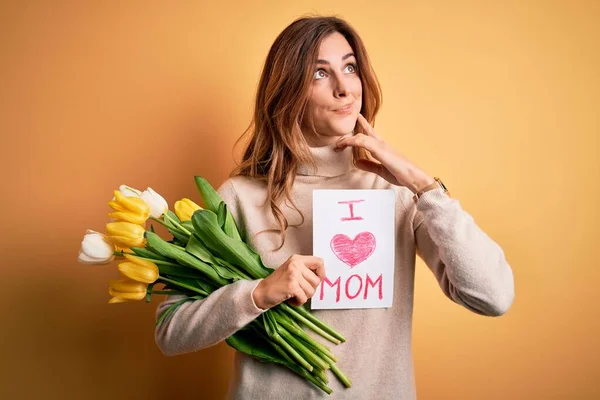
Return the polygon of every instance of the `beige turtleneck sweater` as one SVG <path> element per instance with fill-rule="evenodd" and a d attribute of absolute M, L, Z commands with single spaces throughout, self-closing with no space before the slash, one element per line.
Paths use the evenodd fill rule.
<path fill-rule="evenodd" d="M 291 254 L 312 255 L 312 190 L 317 189 L 394 189 L 397 195 L 395 210 L 396 239 L 393 306 L 389 308 L 336 310 L 313 310 L 315 315 L 345 335 L 348 341 L 336 346 L 309 332 L 313 337 L 331 347 L 338 360 L 338 365 L 352 381 L 353 386 L 347 390 L 329 370 L 329 385 L 334 391 L 330 397 L 285 367 L 272 364 L 264 364 L 236 351 L 233 375 L 229 389 L 229 399 L 318 399 L 395 400 L 416 398 L 411 343 L 415 263 L 416 254 L 424 259 L 447 298 L 480 315 L 499 316 L 508 310 L 514 298 L 513 274 L 501 247 L 478 227 L 471 216 L 461 208 L 459 200 L 451 198 L 440 189 L 428 191 L 414 204 L 410 189 L 392 185 L 378 176 L 353 167 L 351 147 L 336 153 L 331 146 L 310 148 L 317 163 L 316 172 L 305 166 L 300 166 L 292 191 L 293 199 L 306 219 L 301 226 L 288 228 L 285 244 L 279 251 L 272 251 L 279 245 L 280 235 L 270 232 L 256 233 L 277 226 L 266 202 L 266 186 L 262 183 L 240 176 L 228 179 L 218 189 L 250 245 L 260 254 L 266 266 L 277 269 Z M 239 281 L 218 290 L 203 300 L 185 303 L 156 329 L 156 343 L 166 356 L 196 351 L 217 344 L 260 315 L 262 311 L 253 302 L 252 293 L 259 281 Z M 301 222 L 299 214 L 287 205 L 281 208 L 291 225 Z M 181 296 L 170 296 L 157 308 L 157 317 L 171 304 Z"/>

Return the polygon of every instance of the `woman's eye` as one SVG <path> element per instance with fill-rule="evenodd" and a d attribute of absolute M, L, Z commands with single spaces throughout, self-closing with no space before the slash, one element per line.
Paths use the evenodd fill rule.
<path fill-rule="evenodd" d="M 315 79 L 321 79 L 327 76 L 324 70 L 320 69 L 316 71 L 314 75 Z"/>
<path fill-rule="evenodd" d="M 350 64 L 346 66 L 346 69 L 351 73 L 355 73 L 356 71 L 356 66 L 354 64 Z"/>

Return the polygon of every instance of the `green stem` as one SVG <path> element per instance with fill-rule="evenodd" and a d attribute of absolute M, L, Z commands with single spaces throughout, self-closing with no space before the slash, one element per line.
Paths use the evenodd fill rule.
<path fill-rule="evenodd" d="M 314 384 L 322 390 L 328 394 L 330 394 L 334 391 L 332 389 L 328 387 L 325 383 L 304 369 L 298 368 L 300 375 Z"/>
<path fill-rule="evenodd" d="M 186 284 L 179 282 L 175 280 L 159 276 L 158 279 L 175 285 L 186 289 L 200 294 L 204 296 L 208 296 L 209 294 L 204 291 L 204 290 L 190 286 Z"/>
<path fill-rule="evenodd" d="M 298 321 L 303 323 L 319 335 L 335 344 L 340 344 L 340 340 L 330 334 L 296 311 L 296 309 L 292 307 L 285 303 L 280 303 L 278 307 L 280 307 L 285 311 L 293 318 Z"/>
<path fill-rule="evenodd" d="M 312 371 L 317 376 L 314 376 L 305 369 L 297 365 L 291 357 L 272 339 L 265 334 L 262 325 L 255 320 L 252 324 L 252 328 L 258 335 L 263 337 L 287 362 L 282 364 L 314 384 L 329 395 L 334 391 L 323 382 L 327 382 L 327 377 L 322 381 L 317 378 L 321 378 L 319 372 Z"/>
<path fill-rule="evenodd" d="M 347 389 L 351 387 L 351 383 L 350 379 L 345 376 L 342 371 L 338 368 L 334 362 L 325 355 L 321 353 L 318 352 L 319 355 L 328 362 L 330 366 L 332 371 L 344 385 Z"/>
<path fill-rule="evenodd" d="M 284 339 L 278 332 L 274 332 L 272 338 L 275 342 L 284 348 L 301 366 L 305 368 L 309 371 L 313 371 L 313 366 L 307 361 L 288 343 Z"/>
<path fill-rule="evenodd" d="M 281 311 L 276 309 L 276 315 L 277 322 L 291 333 L 295 335 L 299 338 L 304 342 L 315 349 L 320 351 L 335 361 L 338 359 L 331 353 L 331 349 L 316 341 L 305 332 L 305 331 L 289 322 L 286 320 L 287 316 L 280 315 Z"/>
<path fill-rule="evenodd" d="M 165 213 L 164 215 L 163 213 L 163 218 L 167 219 L 181 231 L 189 236 L 191 235 L 191 232 L 189 231 L 182 225 L 178 222 L 176 221 L 172 218 L 168 216 L 169 215 Z"/>
<path fill-rule="evenodd" d="M 155 264 L 160 265 L 164 265 L 177 267 L 181 267 L 181 265 L 179 264 L 166 261 L 152 259 L 143 257 L 135 256 L 135 257 L 140 259 L 149 261 L 154 263 Z"/>
<path fill-rule="evenodd" d="M 148 292 L 148 293 L 153 294 L 164 294 L 168 295 L 175 294 L 179 295 L 180 294 L 186 294 L 184 293 L 179 291 L 173 290 L 153 290 Z"/>
<path fill-rule="evenodd" d="M 168 229 L 171 229 L 164 221 L 159 218 L 153 217 L 155 216 L 151 216 L 148 218 L 156 222 L 157 222 L 162 225 Z M 162 214 L 165 215 L 167 214 Z"/>
<path fill-rule="evenodd" d="M 151 219 L 157 222 L 165 227 L 169 230 L 169 232 L 175 236 L 177 235 L 188 236 L 189 238 L 190 234 L 186 233 L 180 229 L 173 225 L 169 225 L 164 222 L 163 220 L 150 216 L 149 219 Z M 167 214 L 162 214 L 167 218 Z M 171 219 L 170 217 L 169 221 L 173 221 L 172 217 Z"/>
<path fill-rule="evenodd" d="M 327 376 L 323 370 L 318 369 L 314 369 L 312 372 L 312 374 L 318 378 L 326 384 L 330 381 L 329 380 L 327 377 Z"/>
<path fill-rule="evenodd" d="M 341 342 L 345 342 L 346 338 L 338 332 L 331 327 L 319 320 L 319 319 L 302 307 L 289 307 L 291 308 L 304 317 L 312 322 L 316 325 L 336 338 Z"/>
<path fill-rule="evenodd" d="M 246 280 L 252 280 L 254 279 L 239 268 L 219 258 L 216 258 L 216 262 L 229 269 L 240 276 L 241 277 Z"/>
<path fill-rule="evenodd" d="M 181 305 L 188 301 L 190 301 L 195 299 L 200 296 L 196 296 L 192 297 L 186 297 L 171 305 L 165 310 L 157 321 L 156 326 L 160 325 L 165 318 L 173 312 Z"/>
<path fill-rule="evenodd" d="M 160 260 L 144 257 L 139 256 L 133 253 L 126 253 L 115 251 L 114 250 L 113 254 L 119 256 L 124 256 L 124 254 L 127 254 L 135 257 L 139 259 L 149 261 L 154 263 L 155 264 L 160 265 L 164 265 L 177 267 L 181 267 L 181 265 L 176 263 L 174 263 L 167 261 Z"/>
<path fill-rule="evenodd" d="M 281 336 L 295 348 L 314 368 L 323 370 L 331 368 L 330 365 L 320 357 L 311 352 L 305 345 L 286 330 L 282 327 L 278 327 L 278 330 Z"/>
<path fill-rule="evenodd" d="M 316 354 L 318 353 L 327 355 L 327 357 L 335 362 L 339 359 L 327 348 L 319 343 L 314 341 L 310 336 L 306 335 L 306 337 L 311 341 L 309 341 L 302 335 L 298 335 L 298 339 L 311 351 Z"/>

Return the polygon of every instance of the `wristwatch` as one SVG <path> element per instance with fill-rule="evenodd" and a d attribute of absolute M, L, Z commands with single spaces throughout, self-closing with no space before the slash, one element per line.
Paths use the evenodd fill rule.
<path fill-rule="evenodd" d="M 435 189 L 442 188 L 447 195 L 451 195 L 450 194 L 447 188 L 441 180 L 441 179 L 437 177 L 433 177 L 435 181 L 431 184 L 422 189 L 415 194 L 413 198 L 414 202 L 416 203 L 423 193 L 427 192 L 427 191 Z"/>

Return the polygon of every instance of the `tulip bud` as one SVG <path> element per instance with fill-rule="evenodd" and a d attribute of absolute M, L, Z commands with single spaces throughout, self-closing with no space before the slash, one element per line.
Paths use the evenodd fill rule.
<path fill-rule="evenodd" d="M 123 184 L 119 186 L 119 190 L 121 194 L 122 194 L 126 197 L 141 197 L 141 191 Z"/>
<path fill-rule="evenodd" d="M 150 261 L 142 259 L 138 257 L 127 254 L 123 255 L 128 261 L 119 263 L 118 267 L 119 271 L 126 277 L 135 281 L 148 284 L 154 282 L 158 277 L 159 271 L 157 265 Z"/>
<path fill-rule="evenodd" d="M 118 221 L 125 221 L 141 225 L 145 223 L 149 216 L 149 207 L 143 199 L 135 197 L 126 197 L 120 192 L 115 190 L 114 193 L 115 199 L 110 201 L 108 204 L 115 212 L 107 214 L 112 218 Z"/>
<path fill-rule="evenodd" d="M 125 299 L 118 297 L 111 297 L 110 301 L 109 299 L 109 304 L 117 303 L 121 303 L 129 301 L 127 300 L 129 299 Z"/>
<path fill-rule="evenodd" d="M 133 223 L 120 221 L 118 222 L 109 222 L 106 226 L 107 237 L 113 244 L 122 248 L 143 247 L 145 243 L 145 239 L 144 237 L 145 229 L 141 226 Z"/>
<path fill-rule="evenodd" d="M 150 215 L 156 218 L 160 218 L 168 209 L 168 204 L 164 198 L 159 194 L 152 189 L 148 187 L 141 195 L 141 199 L 145 201 L 150 209 Z"/>
<path fill-rule="evenodd" d="M 111 280 L 109 288 L 109 294 L 114 297 L 121 299 L 130 300 L 143 300 L 146 296 L 147 285 L 143 283 L 133 281 L 125 279 L 119 280 Z M 111 302 L 121 302 L 118 300 L 114 300 Z"/>
<path fill-rule="evenodd" d="M 81 248 L 79 252 L 78 261 L 85 264 L 97 264 L 97 265 L 110 263 L 114 258 L 114 245 L 110 243 L 106 235 L 91 230 L 87 230 L 81 244 Z"/>
<path fill-rule="evenodd" d="M 183 198 L 182 200 L 175 202 L 174 206 L 175 212 L 180 221 L 190 221 L 195 210 L 201 209 L 201 207 L 188 198 Z"/>

